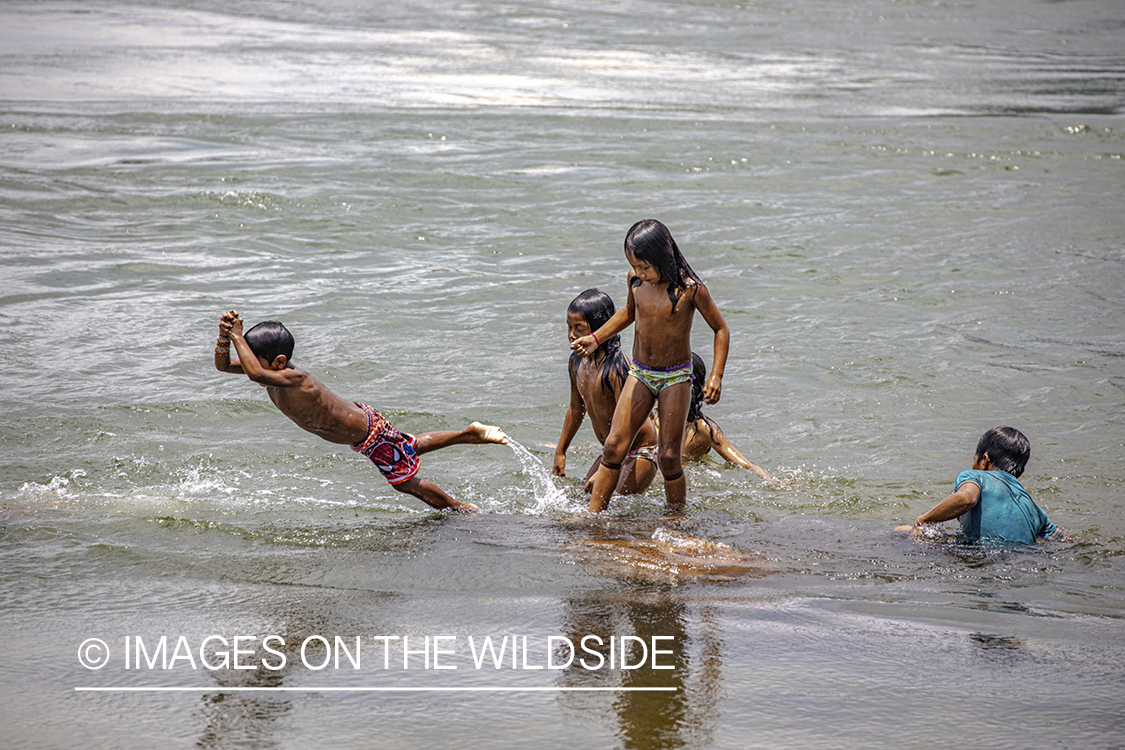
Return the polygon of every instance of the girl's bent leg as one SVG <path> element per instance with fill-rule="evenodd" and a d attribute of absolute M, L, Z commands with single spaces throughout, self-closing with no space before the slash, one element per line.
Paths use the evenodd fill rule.
<path fill-rule="evenodd" d="M 654 401 L 651 391 L 633 376 L 629 376 L 624 385 L 614 412 L 609 435 L 603 446 L 602 465 L 594 477 L 589 510 L 597 514 L 607 507 L 611 496 L 618 484 L 622 466 L 633 440 L 648 416 Z"/>

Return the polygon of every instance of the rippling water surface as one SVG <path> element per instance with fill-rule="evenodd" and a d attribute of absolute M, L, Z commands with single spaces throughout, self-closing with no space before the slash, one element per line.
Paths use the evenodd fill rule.
<path fill-rule="evenodd" d="M 51 0 L 0 7 L 0 623 L 9 654 L 0 682 L 5 743 L 13 747 L 498 747 L 1121 747 L 1125 688 L 1125 341 L 1124 10 L 1115 2 L 554 2 L 369 4 L 329 0 L 79 4 Z M 713 460 L 688 465 L 688 513 L 666 517 L 659 487 L 588 518 L 578 478 L 600 449 L 587 426 L 569 451 L 567 480 L 548 476 L 568 396 L 565 305 L 593 285 L 625 301 L 624 231 L 646 216 L 664 220 L 717 301 L 733 332 L 722 400 L 707 412 L 776 483 Z M 282 319 L 297 337 L 295 360 L 340 394 L 372 403 L 408 432 L 459 427 L 475 418 L 504 426 L 514 445 L 456 447 L 425 457 L 424 475 L 482 509 L 476 518 L 445 517 L 390 489 L 370 465 L 292 426 L 253 383 L 213 371 L 210 352 L 219 313 L 234 306 L 249 320 Z M 1034 445 L 1024 484 L 1051 518 L 1082 541 L 1025 548 L 961 546 L 941 536 L 917 543 L 892 533 L 946 495 L 984 429 L 1017 425 Z M 673 670 L 474 668 L 468 639 L 528 637 L 523 664 L 544 663 L 548 637 L 579 638 L 671 636 Z M 124 668 L 123 640 L 242 635 L 283 637 L 284 669 Z M 452 637 L 454 670 L 387 669 L 367 651 L 363 668 L 310 669 L 299 662 L 299 645 L 310 636 Z M 113 656 L 105 669 L 84 670 L 74 654 L 89 637 L 105 639 Z M 192 692 L 75 692 L 75 687 L 192 687 Z M 697 322 L 694 348 L 709 351 L 708 328 Z M 371 686 L 460 692 L 361 692 Z"/>

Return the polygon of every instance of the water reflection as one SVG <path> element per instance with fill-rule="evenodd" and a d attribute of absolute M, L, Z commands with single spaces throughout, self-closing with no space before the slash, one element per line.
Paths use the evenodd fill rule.
<path fill-rule="evenodd" d="M 254 670 L 227 669 L 211 671 L 210 675 L 218 685 L 216 692 L 202 695 L 200 711 L 205 724 L 196 742 L 196 746 L 205 750 L 251 744 L 257 748 L 273 748 L 278 744 L 270 738 L 278 736 L 278 723 L 293 710 L 293 702 L 281 693 L 261 693 L 223 692 L 221 688 L 242 687 L 258 687 L 269 688 L 280 687 L 291 673 L 297 649 L 288 646 L 281 651 L 286 654 L 286 664 L 280 671 L 263 667 L 263 657 L 276 658 L 259 648 L 252 657 L 258 665 Z M 214 658 L 214 648 L 208 658 Z M 293 643 L 287 637 L 286 644 Z"/>
<path fill-rule="evenodd" d="M 771 572 L 769 566 L 747 554 L 705 540 L 682 536 L 655 524 L 669 520 L 619 520 L 613 525 L 594 524 L 582 530 L 572 529 L 571 553 L 586 556 L 585 562 L 599 575 L 613 579 L 608 588 L 565 598 L 564 633 L 576 644 L 587 634 L 634 635 L 651 644 L 653 636 L 671 636 L 673 655 L 662 656 L 659 664 L 673 669 L 569 670 L 560 674 L 558 684 L 569 686 L 621 686 L 608 712 L 624 748 L 671 748 L 707 746 L 720 718 L 720 705 L 724 690 L 721 608 L 700 598 L 697 583 L 716 576 L 725 579 L 732 574 L 760 576 Z M 567 706 L 584 713 L 608 711 L 606 706 L 587 696 L 567 696 Z M 687 562 L 678 553 L 687 540 L 703 555 Z M 678 540 L 666 549 L 650 543 L 654 540 Z M 675 688 L 669 692 L 629 690 L 629 688 Z M 707 552 L 718 557 L 716 565 L 707 565 Z M 629 664 L 638 662 L 637 653 L 630 653 Z M 755 559 L 757 566 L 749 566 L 745 559 Z M 608 648 L 599 651 L 608 657 Z M 641 556 L 629 554 L 639 549 Z"/>
<path fill-rule="evenodd" d="M 597 597 L 582 596 L 565 600 L 567 610 L 562 627 L 565 634 L 576 644 L 587 634 L 635 635 L 650 644 L 652 636 L 670 636 L 673 640 L 662 642 L 673 654 L 661 655 L 657 664 L 673 669 L 592 670 L 572 669 L 559 674 L 559 686 L 619 686 L 623 688 L 608 706 L 597 696 L 567 694 L 563 700 L 569 708 L 583 713 L 608 711 L 625 748 L 668 748 L 697 747 L 708 743 L 722 682 L 722 644 L 715 626 L 716 608 L 703 606 L 693 617 L 692 608 L 671 584 L 653 584 L 608 591 Z M 638 648 L 629 652 L 628 663 L 638 663 Z M 635 688 L 675 688 L 668 692 L 634 690 Z M 598 651 L 608 660 L 610 651 L 606 646 Z"/>
<path fill-rule="evenodd" d="M 279 722 L 293 710 L 292 701 L 285 699 L 278 699 L 273 696 L 259 697 L 220 692 L 203 697 L 201 710 L 207 725 L 196 742 L 196 747 L 206 750 L 241 746 L 267 749 L 280 746 L 273 738 L 279 735 Z"/>

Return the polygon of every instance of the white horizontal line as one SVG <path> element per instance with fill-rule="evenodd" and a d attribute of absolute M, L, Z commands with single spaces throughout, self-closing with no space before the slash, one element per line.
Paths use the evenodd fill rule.
<path fill-rule="evenodd" d="M 224 687 L 220 686 L 204 687 L 168 687 L 152 686 L 150 687 L 74 687 L 75 692 L 279 692 L 515 692 L 633 692 L 678 691 L 677 687 L 314 687 L 261 687 L 245 686 Z"/>

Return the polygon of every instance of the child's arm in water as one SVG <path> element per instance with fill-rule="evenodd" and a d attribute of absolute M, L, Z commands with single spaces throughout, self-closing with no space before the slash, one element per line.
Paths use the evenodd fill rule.
<path fill-rule="evenodd" d="M 978 485 L 970 481 L 964 481 L 957 490 L 916 520 L 913 526 L 898 526 L 895 530 L 901 532 L 916 532 L 922 524 L 935 524 L 956 519 L 973 508 L 979 502 L 981 490 Z M 1050 541 L 1075 542 L 1079 541 L 1076 536 L 1064 532 L 1056 526 L 1051 523 L 1052 529 L 1044 535 L 1037 537 L 1036 541 L 1042 542 Z"/>
<path fill-rule="evenodd" d="M 699 283 L 693 291 L 693 303 L 714 333 L 714 349 L 712 366 L 706 382 L 703 387 L 705 402 L 709 404 L 717 403 L 721 395 L 722 379 L 729 350 L 730 331 L 726 323 L 705 286 Z"/>
<path fill-rule="evenodd" d="M 565 477 L 565 466 L 566 452 L 579 429 L 585 416 L 586 410 L 585 404 L 578 389 L 574 374 L 571 373 L 570 381 L 571 389 L 571 398 L 565 417 L 560 439 L 556 446 L 553 469 L 553 476 Z"/>
<path fill-rule="evenodd" d="M 1050 541 L 1057 541 L 1071 543 L 1076 543 L 1080 541 L 1077 536 L 1066 532 L 1056 526 L 1053 531 L 1041 537 L 1037 537 L 1037 542 L 1043 543 Z"/>
<path fill-rule="evenodd" d="M 720 456 L 730 463 L 755 472 L 765 481 L 774 481 L 772 477 L 763 469 L 753 464 L 731 444 L 719 426 L 711 422 L 713 430 L 712 439 L 712 446 Z"/>
<path fill-rule="evenodd" d="M 970 481 L 964 481 L 957 490 L 917 519 L 912 526 L 898 526 L 895 531 L 913 531 L 923 524 L 934 524 L 956 519 L 973 508 L 979 501 L 981 490 L 978 485 Z"/>

